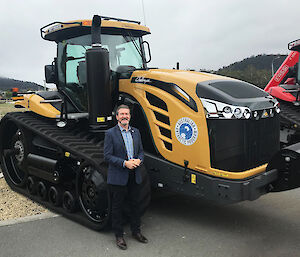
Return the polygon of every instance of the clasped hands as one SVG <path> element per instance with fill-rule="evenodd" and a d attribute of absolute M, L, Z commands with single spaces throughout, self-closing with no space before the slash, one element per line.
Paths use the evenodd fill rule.
<path fill-rule="evenodd" d="M 140 167 L 141 161 L 140 159 L 131 159 L 127 161 L 125 161 L 125 167 L 132 170 L 133 169 L 137 168 L 139 165 Z"/>

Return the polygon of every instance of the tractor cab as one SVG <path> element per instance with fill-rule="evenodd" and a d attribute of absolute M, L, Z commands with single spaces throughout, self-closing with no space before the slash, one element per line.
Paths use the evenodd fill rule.
<path fill-rule="evenodd" d="M 92 48 L 92 39 L 91 34 L 92 20 L 79 20 L 81 21 L 63 22 L 55 22 L 41 28 L 41 35 L 43 39 L 56 42 L 57 44 L 57 56 L 52 65 L 45 66 L 46 83 L 55 83 L 59 93 L 66 97 L 71 104 L 70 108 L 74 108 L 76 112 L 88 112 L 87 80 L 86 55 L 86 51 Z M 134 70 L 147 68 L 147 62 L 144 48 L 145 44 L 149 50 L 149 46 L 147 42 L 143 41 L 142 36 L 150 34 L 148 27 L 141 26 L 140 22 L 106 17 L 101 17 L 101 47 L 107 50 L 109 55 L 110 83 L 110 88 L 113 98 L 117 98 L 118 84 L 119 76 L 130 76 Z"/>

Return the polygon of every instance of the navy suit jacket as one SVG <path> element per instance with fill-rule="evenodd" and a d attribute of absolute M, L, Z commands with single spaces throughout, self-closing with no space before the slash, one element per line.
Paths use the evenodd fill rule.
<path fill-rule="evenodd" d="M 106 131 L 104 143 L 104 157 L 105 161 L 109 164 L 108 168 L 107 181 L 108 184 L 117 185 L 126 185 L 128 181 L 129 172 L 135 172 L 136 183 L 139 184 L 142 182 L 142 178 L 141 174 L 140 167 L 133 170 L 123 167 L 123 162 L 128 159 L 125 144 L 118 124 L 112 128 Z M 131 127 L 131 133 L 133 141 L 134 151 L 134 159 L 140 159 L 143 163 L 144 159 L 144 155 L 140 133 L 137 128 Z"/>

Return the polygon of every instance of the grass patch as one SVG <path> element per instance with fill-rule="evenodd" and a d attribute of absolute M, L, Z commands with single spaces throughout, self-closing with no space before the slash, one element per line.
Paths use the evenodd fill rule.
<path fill-rule="evenodd" d="M 9 112 L 14 112 L 19 111 L 21 110 L 14 107 L 14 103 L 0 103 L 0 117 L 4 116 L 5 114 Z"/>

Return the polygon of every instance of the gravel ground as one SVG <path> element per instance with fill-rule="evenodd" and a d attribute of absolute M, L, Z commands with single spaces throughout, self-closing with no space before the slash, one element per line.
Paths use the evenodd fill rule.
<path fill-rule="evenodd" d="M 7 184 L 4 178 L 0 178 L 0 221 L 5 220 L 12 219 L 39 214 L 46 212 L 48 212 L 48 210 L 38 204 L 27 198 L 17 193 L 10 189 L 10 188 Z"/>

